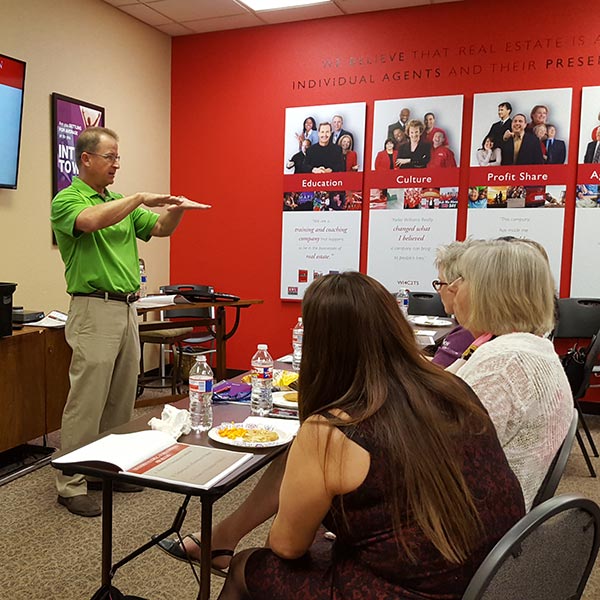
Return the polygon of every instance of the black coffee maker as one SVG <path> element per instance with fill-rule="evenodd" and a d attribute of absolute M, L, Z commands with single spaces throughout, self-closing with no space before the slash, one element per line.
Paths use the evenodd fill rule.
<path fill-rule="evenodd" d="M 0 337 L 4 337 L 12 335 L 12 308 L 13 294 L 18 284 L 0 282 Z"/>

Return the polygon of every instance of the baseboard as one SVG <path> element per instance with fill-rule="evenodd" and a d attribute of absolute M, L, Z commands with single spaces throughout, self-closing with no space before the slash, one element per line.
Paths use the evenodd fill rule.
<path fill-rule="evenodd" d="M 0 453 L 0 486 L 1 486 L 45 465 L 49 463 L 56 449 L 48 446 L 42 446 L 31 444 L 23 444 L 4 452 Z"/>

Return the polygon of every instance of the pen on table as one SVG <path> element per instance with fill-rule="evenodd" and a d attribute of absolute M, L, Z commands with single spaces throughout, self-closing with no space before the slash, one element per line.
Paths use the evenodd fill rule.
<path fill-rule="evenodd" d="M 63 322 L 67 321 L 65 316 L 64 319 L 61 315 L 61 317 L 49 313 L 47 316 L 48 318 Z"/>

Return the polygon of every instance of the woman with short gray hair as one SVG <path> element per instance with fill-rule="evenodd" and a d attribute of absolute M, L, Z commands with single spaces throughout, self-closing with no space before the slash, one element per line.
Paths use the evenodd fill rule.
<path fill-rule="evenodd" d="M 475 337 L 466 361 L 456 372 L 476 393 L 488 411 L 511 467 L 521 483 L 528 511 L 553 459 L 565 438 L 571 422 L 574 408 L 571 390 L 563 368 L 551 342 L 543 337 L 554 325 L 554 281 L 547 261 L 539 250 L 525 241 L 494 240 L 475 244 L 464 252 L 457 265 L 460 276 L 448 286 L 454 295 L 454 308 L 457 318 Z"/>

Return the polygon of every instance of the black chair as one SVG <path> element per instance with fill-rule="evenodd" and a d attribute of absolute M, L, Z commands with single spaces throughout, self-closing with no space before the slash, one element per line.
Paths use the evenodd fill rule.
<path fill-rule="evenodd" d="M 573 495 L 564 495 L 550 499 L 532 510 L 508 531 L 492 550 L 477 570 L 461 600 L 575 600 L 581 597 L 598 553 L 600 541 L 600 507 L 593 501 Z"/>
<path fill-rule="evenodd" d="M 554 458 L 542 483 L 532 503 L 532 508 L 535 507 L 553 497 L 561 479 L 569 457 L 577 433 L 578 419 L 578 413 L 574 410 L 572 422 L 565 438 Z"/>
<path fill-rule="evenodd" d="M 439 295 L 437 292 L 424 292 L 417 291 L 413 292 L 409 292 L 408 313 L 410 315 L 421 315 L 447 317 L 443 304 Z"/>
<path fill-rule="evenodd" d="M 562 298 L 558 300 L 558 322 L 554 332 L 554 339 L 568 338 L 573 339 L 592 339 L 600 330 L 600 299 Z M 579 414 L 579 419 L 591 449 L 592 453 L 595 457 L 600 456 L 586 421 L 579 402 L 585 395 L 590 384 L 590 379 L 594 366 L 597 361 L 597 352 L 589 351 L 589 366 L 587 362 L 581 386 L 574 378 L 567 368 L 567 376 L 569 377 L 574 397 L 574 402 Z M 577 433 L 577 440 L 582 452 L 591 476 L 597 477 L 581 435 Z"/>
<path fill-rule="evenodd" d="M 590 339 L 600 328 L 600 299 L 572 298 L 560 298 L 558 301 L 558 322 L 554 332 L 554 338 L 583 338 Z"/>
<path fill-rule="evenodd" d="M 216 354 L 215 335 L 212 327 L 207 326 L 195 335 L 193 327 L 178 327 L 170 322 L 164 329 L 140 333 L 141 354 L 140 365 L 141 376 L 138 384 L 140 388 L 146 387 L 148 379 L 144 375 L 144 367 L 143 348 L 146 343 L 158 344 L 171 347 L 173 362 L 170 377 L 170 384 L 172 395 L 180 390 L 180 385 L 183 378 L 182 370 L 184 353 L 189 348 L 193 356 L 200 354 Z M 214 318 L 214 308 L 199 308 L 197 309 L 177 309 L 169 310 L 167 314 L 169 320 L 197 318 Z M 215 293 L 213 287 L 205 285 L 191 284 L 160 286 L 160 292 L 168 295 L 181 293 L 182 291 L 197 293 L 198 295 Z"/>

